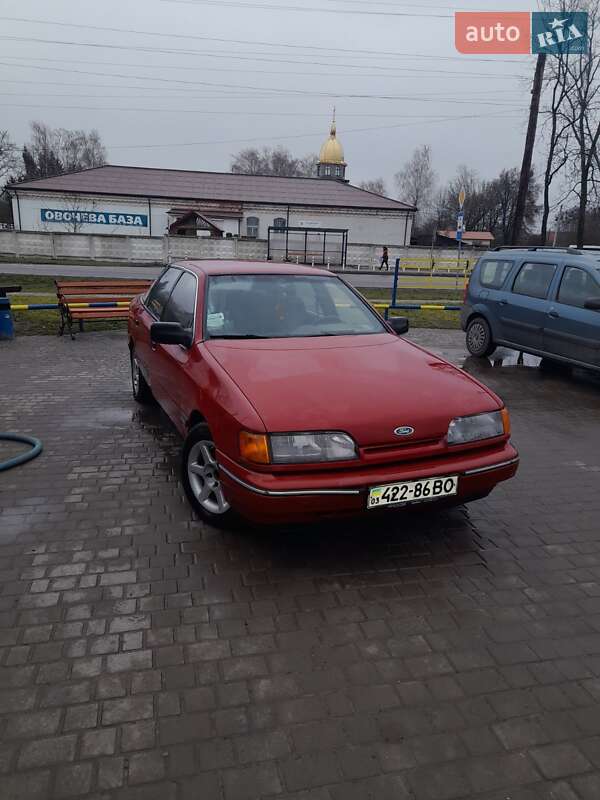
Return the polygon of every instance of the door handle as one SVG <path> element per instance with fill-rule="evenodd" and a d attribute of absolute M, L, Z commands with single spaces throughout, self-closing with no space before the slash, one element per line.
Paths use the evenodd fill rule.
<path fill-rule="evenodd" d="M 554 309 L 551 309 L 548 313 L 548 314 L 551 318 L 556 319 L 560 318 L 559 312 Z"/>
<path fill-rule="evenodd" d="M 134 317 L 133 321 L 136 326 L 139 326 L 140 324 L 140 320 L 136 317 Z"/>
<path fill-rule="evenodd" d="M 508 305 L 508 301 L 505 299 L 503 299 L 499 301 L 499 305 L 504 306 Z"/>

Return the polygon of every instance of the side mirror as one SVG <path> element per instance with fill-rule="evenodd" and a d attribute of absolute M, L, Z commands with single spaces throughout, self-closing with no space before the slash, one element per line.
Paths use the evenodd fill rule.
<path fill-rule="evenodd" d="M 388 323 L 394 332 L 399 336 L 405 334 L 409 331 L 409 320 L 405 317 L 393 317 L 388 320 Z"/>
<path fill-rule="evenodd" d="M 600 298 L 588 299 L 584 304 L 584 308 L 590 310 L 600 311 Z"/>
<path fill-rule="evenodd" d="M 191 333 L 185 330 L 180 323 L 174 322 L 160 322 L 151 324 L 150 333 L 151 341 L 157 343 L 175 345 L 181 345 L 187 348 L 191 346 L 193 338 Z"/>

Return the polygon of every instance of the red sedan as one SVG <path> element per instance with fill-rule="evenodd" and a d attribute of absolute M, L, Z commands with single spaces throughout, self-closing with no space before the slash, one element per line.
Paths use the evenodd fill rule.
<path fill-rule="evenodd" d="M 259 263 L 206 261 L 174 264 L 166 268 L 145 296 L 133 300 L 129 320 L 129 341 L 134 398 L 141 402 L 158 401 L 185 439 L 181 474 L 188 498 L 203 520 L 223 524 L 237 513 L 258 522 L 291 522 L 344 514 L 375 513 L 378 509 L 424 503 L 463 503 L 486 496 L 499 483 L 514 476 L 519 456 L 511 444 L 509 414 L 495 393 L 444 360 L 399 337 L 409 329 L 406 319 L 392 319 L 388 325 L 345 281 L 328 272 L 307 267 Z"/>

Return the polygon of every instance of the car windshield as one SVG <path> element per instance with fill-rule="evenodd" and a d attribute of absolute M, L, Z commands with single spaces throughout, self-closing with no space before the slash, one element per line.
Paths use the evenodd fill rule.
<path fill-rule="evenodd" d="M 207 338 L 276 338 L 383 334 L 386 329 L 376 314 L 367 306 L 340 280 L 335 277 L 285 274 L 255 275 L 236 275 L 210 276 L 208 283 L 205 329 Z"/>

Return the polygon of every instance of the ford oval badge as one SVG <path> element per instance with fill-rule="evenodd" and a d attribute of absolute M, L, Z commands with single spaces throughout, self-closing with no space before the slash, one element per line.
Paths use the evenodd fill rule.
<path fill-rule="evenodd" d="M 396 436 L 404 437 L 413 435 L 415 431 L 413 427 L 409 426 L 400 426 L 393 431 Z"/>

